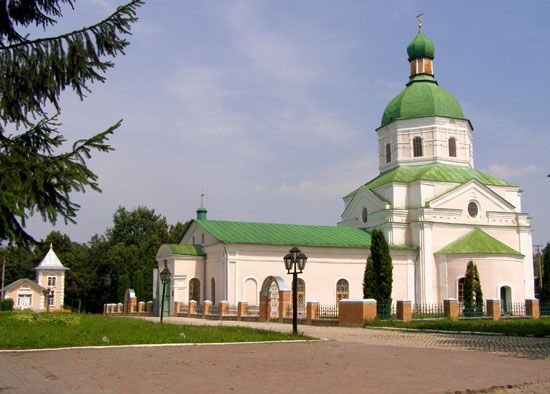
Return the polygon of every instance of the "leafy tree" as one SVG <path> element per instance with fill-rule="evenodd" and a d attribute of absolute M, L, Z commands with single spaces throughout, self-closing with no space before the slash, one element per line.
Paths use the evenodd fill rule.
<path fill-rule="evenodd" d="M 117 301 L 120 302 L 124 302 L 124 297 L 126 290 L 130 288 L 130 281 L 129 276 L 126 272 L 120 276 L 117 289 Z"/>
<path fill-rule="evenodd" d="M 543 249 L 543 253 L 542 278 L 542 287 L 540 291 L 540 295 L 541 301 L 550 301 L 550 243 L 547 243 L 546 247 Z"/>
<path fill-rule="evenodd" d="M 185 233 L 188 229 L 192 222 L 193 221 L 188 221 L 185 223 L 178 222 L 174 225 L 171 225 L 169 231 L 167 243 L 174 244 L 180 243 Z"/>
<path fill-rule="evenodd" d="M 391 298 L 393 278 L 393 268 L 391 256 L 389 251 L 389 247 L 382 231 L 374 229 L 371 234 L 372 241 L 370 250 L 371 252 L 370 258 L 372 263 L 369 268 L 369 263 L 367 260 L 367 267 L 365 271 L 364 284 L 364 295 L 366 297 L 365 288 L 371 296 L 376 299 L 379 305 L 387 307 L 391 305 L 392 300 Z"/>
<path fill-rule="evenodd" d="M 105 19 L 91 26 L 56 36 L 30 39 L 28 34 L 19 30 L 35 26 L 46 30 L 62 18 L 62 6 L 74 6 L 75 0 L 1 0 L 0 6 L 0 240 L 9 240 L 21 245 L 29 246 L 35 242 L 34 238 L 24 230 L 27 219 L 37 211 L 43 219 L 54 224 L 60 216 L 66 222 L 74 222 L 79 205 L 71 199 L 71 192 L 82 192 L 88 189 L 99 191 L 97 175 L 87 167 L 87 160 L 91 158 L 92 151 L 106 152 L 113 150 L 108 143 L 109 136 L 121 125 L 120 121 L 99 134 L 76 141 L 68 151 L 59 153 L 65 139 L 59 130 L 60 94 L 67 88 L 71 88 L 82 100 L 93 82 L 105 82 L 104 73 L 115 64 L 110 59 L 122 54 L 129 42 L 121 37 L 130 33 L 131 25 L 137 21 L 136 9 L 143 4 L 143 0 L 132 0 Z M 52 115 L 47 113 L 47 108 L 52 108 L 56 113 Z"/>

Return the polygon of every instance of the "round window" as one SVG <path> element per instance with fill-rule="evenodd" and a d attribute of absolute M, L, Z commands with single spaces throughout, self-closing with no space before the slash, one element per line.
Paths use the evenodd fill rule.
<path fill-rule="evenodd" d="M 367 223 L 368 217 L 368 210 L 365 206 L 365 208 L 363 208 L 362 213 L 362 219 L 363 223 Z"/>
<path fill-rule="evenodd" d="M 476 202 L 472 201 L 468 204 L 468 212 L 470 216 L 470 217 L 474 218 L 478 216 L 479 210 L 478 204 Z"/>

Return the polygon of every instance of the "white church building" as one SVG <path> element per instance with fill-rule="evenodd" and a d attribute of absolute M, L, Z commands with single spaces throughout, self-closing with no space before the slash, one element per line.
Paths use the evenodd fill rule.
<path fill-rule="evenodd" d="M 530 216 L 522 211 L 521 201 L 522 191 L 519 186 L 476 170 L 474 166 L 473 127 L 453 95 L 439 86 L 433 73 L 434 45 L 420 30 L 407 49 L 411 75 L 405 89 L 386 105 L 378 132 L 379 175 L 343 197 L 345 207 L 337 226 L 318 226 L 210 220 L 203 205 L 179 244 L 162 245 L 157 254 L 158 268 L 155 275 L 155 293 L 159 299 L 158 273 L 165 265 L 173 273 L 167 296 L 173 309 L 174 302 L 204 301 L 209 300 L 216 304 L 223 300 L 235 305 L 240 301 L 248 301 L 249 305 L 258 305 L 260 296 L 276 297 L 277 290 L 291 289 L 291 277 L 284 268 L 283 258 L 292 246 L 298 246 L 308 257 L 307 265 L 299 280 L 298 293 L 300 302 L 317 301 L 323 304 L 334 304 L 341 298 L 362 298 L 362 280 L 371 240 L 370 231 L 375 228 L 382 230 L 389 244 L 393 263 L 393 300 L 410 300 L 415 303 L 436 303 L 451 297 L 461 301 L 463 280 L 470 259 L 478 266 L 484 298 L 498 298 L 505 303 L 534 298 L 534 289 Z"/>

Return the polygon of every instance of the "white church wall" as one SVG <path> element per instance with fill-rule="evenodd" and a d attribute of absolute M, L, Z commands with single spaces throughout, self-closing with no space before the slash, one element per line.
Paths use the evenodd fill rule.
<path fill-rule="evenodd" d="M 203 281 L 204 283 L 203 276 L 204 258 L 201 256 L 179 256 L 173 259 L 166 259 L 169 261 L 168 266 L 172 273 L 172 277 L 173 301 L 188 303 L 189 301 L 188 286 L 191 279 L 195 278 L 199 279 L 202 287 Z M 164 266 L 162 260 L 159 263 L 159 268 L 161 271 Z"/>
<path fill-rule="evenodd" d="M 525 300 L 524 277 L 524 264 L 522 258 L 504 255 L 500 256 L 472 255 L 448 255 L 447 260 L 448 274 L 449 294 L 454 297 L 457 297 L 457 287 L 458 279 L 465 276 L 466 268 L 469 261 L 472 260 L 478 268 L 484 299 L 495 298 L 500 299 L 500 287 L 509 285 L 512 290 L 512 302 L 521 302 Z"/>
<path fill-rule="evenodd" d="M 214 304 L 218 304 L 220 300 L 225 300 L 227 292 L 226 280 L 227 274 L 227 266 L 225 252 L 223 245 L 218 243 L 218 244 L 204 248 L 204 250 L 207 255 L 205 261 L 205 269 L 203 293 L 203 299 L 212 301 Z M 212 279 L 214 279 L 214 294 L 212 292 Z M 212 299 L 212 295 L 214 295 L 216 299 Z"/>
<path fill-rule="evenodd" d="M 346 279 L 350 286 L 350 298 L 362 298 L 362 284 L 364 271 L 369 250 L 365 249 L 302 247 L 302 251 L 308 255 L 308 260 L 304 273 L 299 276 L 306 282 L 306 301 L 317 301 L 324 304 L 334 304 L 336 300 L 336 282 L 340 279 Z M 286 271 L 282 258 L 288 252 L 289 246 L 249 245 L 228 245 L 228 251 L 230 268 L 227 285 L 229 290 L 229 302 L 234 304 L 243 299 L 250 301 L 257 298 L 249 292 L 256 286 L 258 294 L 264 281 L 268 276 L 280 276 L 290 291 L 292 278 Z M 414 284 L 411 279 L 414 275 L 414 257 L 417 251 L 391 251 L 394 259 L 394 290 L 393 299 L 408 299 L 414 296 Z"/>

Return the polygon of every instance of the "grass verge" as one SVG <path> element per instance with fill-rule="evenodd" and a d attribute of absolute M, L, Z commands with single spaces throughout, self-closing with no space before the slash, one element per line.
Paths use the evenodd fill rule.
<path fill-rule="evenodd" d="M 162 324 L 136 319 L 119 317 L 115 318 L 101 315 L 69 314 L 39 314 L 26 312 L 0 312 L 0 349 L 14 349 L 49 348 L 81 346 L 180 343 L 210 343 L 312 339 L 302 335 L 294 336 L 290 334 L 239 327 L 190 326 L 167 324 Z"/>
<path fill-rule="evenodd" d="M 370 322 L 365 322 L 365 327 L 390 327 L 416 329 L 443 330 L 444 331 L 463 331 L 482 332 L 501 333 L 507 335 L 544 337 L 550 335 L 550 318 L 547 317 L 539 319 L 502 319 L 498 321 L 486 320 L 465 320 L 453 321 L 449 320 L 419 321 L 412 321 L 408 323 L 392 320 L 377 320 Z"/>

